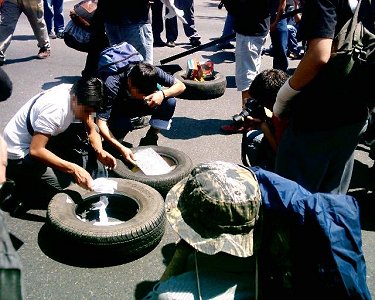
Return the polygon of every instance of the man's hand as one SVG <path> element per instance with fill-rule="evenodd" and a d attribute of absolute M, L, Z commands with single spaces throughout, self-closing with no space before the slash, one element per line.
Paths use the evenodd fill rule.
<path fill-rule="evenodd" d="M 2 137 L 0 135 L 0 183 L 5 182 L 6 180 L 6 175 L 7 157 L 7 147 L 6 143 Z"/>
<path fill-rule="evenodd" d="M 144 98 L 145 103 L 149 106 L 152 107 L 159 106 L 165 98 L 164 95 L 163 91 L 159 90 L 161 91 L 157 91 L 145 97 Z"/>
<path fill-rule="evenodd" d="M 121 149 L 121 153 L 124 158 L 131 163 L 136 166 L 137 164 L 135 160 L 134 154 L 133 153 L 130 149 L 126 147 L 122 147 Z"/>
<path fill-rule="evenodd" d="M 77 184 L 83 188 L 87 189 L 88 190 L 92 190 L 93 182 L 93 180 L 91 176 L 86 170 L 79 166 L 75 164 L 72 165 L 74 165 L 73 170 L 73 175 Z"/>
<path fill-rule="evenodd" d="M 97 152 L 97 158 L 102 164 L 106 166 L 110 169 L 112 169 L 116 168 L 116 160 L 111 154 L 106 151 L 102 149 L 101 150 Z"/>

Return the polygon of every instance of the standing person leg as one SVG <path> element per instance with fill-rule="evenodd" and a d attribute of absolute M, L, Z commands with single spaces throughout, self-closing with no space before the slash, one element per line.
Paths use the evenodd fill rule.
<path fill-rule="evenodd" d="M 337 129 L 333 129 L 322 132 L 298 132 L 289 127 L 285 131 L 279 145 L 276 160 L 276 173 L 284 177 L 296 182 L 311 192 L 322 192 L 340 194 L 345 194 L 348 190 L 352 174 L 354 162 L 354 152 L 358 143 L 359 137 L 366 122 L 361 122 Z"/>
<path fill-rule="evenodd" d="M 53 0 L 54 23 L 54 27 L 55 31 L 57 37 L 62 39 L 64 36 L 64 29 L 65 25 L 64 24 L 63 5 L 63 0 Z"/>
<path fill-rule="evenodd" d="M 241 109 L 244 108 L 247 101 L 251 96 L 249 93 L 249 88 L 253 80 L 259 71 L 261 63 L 261 54 L 262 48 L 266 40 L 266 36 L 247 36 L 236 33 L 236 46 L 235 53 L 236 63 L 235 67 L 236 71 L 235 81 L 236 81 L 237 90 L 241 92 Z M 243 132 L 245 129 L 241 124 L 234 123 L 221 126 L 222 131 L 228 134 L 239 133 Z"/>
<path fill-rule="evenodd" d="M 170 47 L 174 47 L 176 46 L 175 42 L 178 36 L 178 31 L 177 18 L 176 16 L 174 17 L 169 19 L 165 19 L 165 28 L 166 32 L 167 46 Z M 168 14 L 168 9 L 166 9 L 166 14 Z"/>
<path fill-rule="evenodd" d="M 282 70 L 282 71 L 286 72 L 288 68 L 287 48 L 288 46 L 288 34 L 287 23 L 286 18 L 278 22 L 275 30 L 270 32 L 271 41 L 272 45 L 273 57 L 273 68 Z"/>
<path fill-rule="evenodd" d="M 5 53 L 11 42 L 17 23 L 22 11 L 18 5 L 10 1 L 5 0 L 3 4 L 0 9 L 0 15 L 1 19 L 0 26 L 0 65 L 3 65 L 5 62 Z"/>
<path fill-rule="evenodd" d="M 53 22 L 54 18 L 53 11 L 53 5 L 52 1 L 54 0 L 43 0 L 44 6 L 44 18 L 46 25 L 48 34 L 51 39 L 55 39 L 56 37 L 55 33 L 53 31 Z"/>
<path fill-rule="evenodd" d="M 159 0 L 154 0 L 153 4 L 151 5 L 152 15 L 152 27 L 154 43 L 153 46 L 156 47 L 162 47 L 166 45 L 162 39 L 161 34 L 164 28 L 163 11 L 163 3 Z"/>
<path fill-rule="evenodd" d="M 24 12 L 27 17 L 30 24 L 33 30 L 35 36 L 38 42 L 37 46 L 40 48 L 39 52 L 37 56 L 40 59 L 44 59 L 50 56 L 50 50 L 51 48 L 46 25 L 44 19 L 43 0 L 38 0 L 34 2 L 30 3 L 30 1 L 23 0 Z"/>
<path fill-rule="evenodd" d="M 183 24 L 183 28 L 186 36 L 189 38 L 190 42 L 193 46 L 198 46 L 201 44 L 200 39 L 201 38 L 197 31 L 195 26 L 194 13 L 194 1 L 192 0 L 176 0 L 175 3 L 176 7 L 183 10 L 184 12 L 184 17 L 187 22 L 187 24 Z"/>
<path fill-rule="evenodd" d="M 224 25 L 221 37 L 224 37 L 234 33 L 233 24 L 233 17 L 231 14 L 227 13 L 226 19 Z M 222 49 L 233 49 L 235 46 L 230 43 L 231 40 L 228 39 L 228 40 L 222 42 L 217 46 Z M 234 40 L 233 38 L 232 40 Z"/>
<path fill-rule="evenodd" d="M 122 25 L 118 25 L 110 23 L 105 23 L 105 28 L 110 45 L 118 44 L 125 41 L 134 46 L 139 52 L 143 57 L 145 62 L 153 64 L 153 43 L 152 28 L 151 24 L 142 24 Z"/>

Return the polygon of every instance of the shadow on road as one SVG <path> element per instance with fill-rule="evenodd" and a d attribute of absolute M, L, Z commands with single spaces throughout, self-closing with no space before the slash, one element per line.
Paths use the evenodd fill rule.
<path fill-rule="evenodd" d="M 42 89 L 44 90 L 48 90 L 49 89 L 60 84 L 65 83 L 72 84 L 80 78 L 80 76 L 61 76 L 59 77 L 55 77 L 56 81 L 50 82 L 46 82 L 42 85 Z"/>
<path fill-rule="evenodd" d="M 144 298 L 153 288 L 154 286 L 158 281 L 144 281 L 139 283 L 138 283 L 135 289 L 135 293 L 134 298 L 136 300 L 140 300 Z M 167 266 L 171 260 L 175 250 L 175 244 L 173 243 L 172 243 L 164 245 L 161 250 L 163 257 L 163 263 Z"/>
<path fill-rule="evenodd" d="M 10 59 L 6 59 L 5 65 L 6 64 L 7 65 L 19 63 L 30 61 L 38 58 L 37 57 L 36 55 L 32 55 L 34 56 L 22 57 L 24 58 Z"/>
<path fill-rule="evenodd" d="M 41 228 L 38 235 L 38 243 L 40 248 L 45 255 L 58 262 L 71 266 L 87 268 L 94 268 L 107 267 L 125 264 L 136 260 L 152 251 L 157 245 L 155 245 L 151 248 L 131 256 L 123 254 L 123 248 L 119 247 L 105 245 L 101 247 L 92 245 L 85 245 L 81 243 L 75 242 L 63 236 L 54 230 L 52 230 L 48 224 L 44 224 Z"/>
<path fill-rule="evenodd" d="M 36 40 L 36 39 L 34 35 L 14 35 L 12 38 L 12 40 L 16 41 L 16 40 L 20 41 L 35 40 Z"/>
<path fill-rule="evenodd" d="M 215 135 L 220 134 L 220 127 L 223 125 L 228 123 L 228 120 L 213 119 L 209 119 L 201 120 L 185 117 L 173 117 L 173 125 L 169 131 L 162 131 L 162 134 L 166 137 L 170 139 L 181 139 L 186 140 L 202 136 Z"/>

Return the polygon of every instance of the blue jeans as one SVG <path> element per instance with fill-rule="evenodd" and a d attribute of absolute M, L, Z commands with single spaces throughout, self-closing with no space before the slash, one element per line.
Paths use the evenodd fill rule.
<path fill-rule="evenodd" d="M 184 17 L 188 24 L 183 24 L 183 28 L 186 36 L 189 38 L 195 38 L 199 39 L 200 37 L 195 27 L 194 14 L 194 0 L 175 0 L 175 6 L 179 9 L 183 10 L 184 14 Z M 176 41 L 178 34 L 177 18 L 176 16 L 172 18 L 165 20 L 166 33 L 166 37 L 167 41 Z"/>
<path fill-rule="evenodd" d="M 323 131 L 301 131 L 290 126 L 284 132 L 278 148 L 278 152 L 276 158 L 276 173 L 288 179 L 295 181 L 311 192 L 322 192 L 338 194 L 345 194 L 348 190 L 352 174 L 354 163 L 354 152 L 367 121 L 357 123 Z"/>
<path fill-rule="evenodd" d="M 153 64 L 153 37 L 152 28 L 151 24 L 130 24 L 119 25 L 108 22 L 105 22 L 105 28 L 106 32 L 110 45 L 118 44 L 124 41 L 129 43 L 134 46 L 137 50 L 143 57 L 145 62 Z"/>
<path fill-rule="evenodd" d="M 283 71 L 287 71 L 288 67 L 287 49 L 288 45 L 288 35 L 287 20 L 283 19 L 278 22 L 275 30 L 270 33 L 273 55 L 273 68 L 282 70 Z"/>
<path fill-rule="evenodd" d="M 129 100 L 117 105 L 112 108 L 112 112 L 107 122 L 109 128 L 115 138 L 119 140 L 123 140 L 127 133 L 133 130 L 133 127 L 131 123 L 131 118 L 149 115 L 151 115 L 150 125 L 155 128 L 160 129 L 169 129 L 171 122 L 175 109 L 176 104 L 176 100 L 173 96 L 164 100 L 161 105 L 151 108 L 145 104 L 141 101 L 133 99 Z"/>
<path fill-rule="evenodd" d="M 51 33 L 52 29 L 54 28 L 55 33 L 62 32 L 64 31 L 64 25 L 63 4 L 63 0 L 44 0 L 44 17 L 46 24 L 48 33 Z"/>
<path fill-rule="evenodd" d="M 287 24 L 288 32 L 288 50 L 293 53 L 298 54 L 299 54 L 299 47 L 297 39 L 297 29 L 295 26 Z"/>

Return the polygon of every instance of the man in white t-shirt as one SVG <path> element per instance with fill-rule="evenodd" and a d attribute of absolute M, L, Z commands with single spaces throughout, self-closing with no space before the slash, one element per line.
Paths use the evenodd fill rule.
<path fill-rule="evenodd" d="M 13 117 L 4 129 L 4 138 L 8 146 L 8 158 L 7 177 L 15 181 L 17 186 L 14 201 L 19 205 L 27 199 L 22 199 L 22 192 L 29 197 L 34 196 L 36 187 L 42 187 L 36 196 L 51 197 L 74 181 L 84 188 L 91 189 L 93 182 L 93 177 L 100 177 L 107 176 L 106 170 L 100 163 L 112 169 L 116 166 L 116 159 L 102 148 L 101 138 L 95 127 L 92 115 L 102 104 L 103 94 L 103 84 L 98 78 L 84 79 L 80 78 L 74 85 L 68 84 L 61 84 L 37 95 L 28 101 Z M 88 137 L 89 142 L 86 148 L 81 148 L 80 141 Z M 94 155 L 94 159 L 90 158 L 90 153 Z"/>

